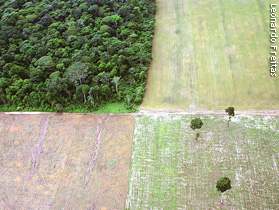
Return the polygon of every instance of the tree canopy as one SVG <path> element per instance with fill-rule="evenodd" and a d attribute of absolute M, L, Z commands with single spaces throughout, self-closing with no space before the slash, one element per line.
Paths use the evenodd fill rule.
<path fill-rule="evenodd" d="M 229 123 L 231 119 L 231 116 L 232 118 L 235 114 L 234 111 L 234 107 L 228 107 L 228 108 L 224 110 L 228 113 L 229 117 L 228 123 L 227 127 L 229 127 Z"/>
<path fill-rule="evenodd" d="M 222 194 L 223 195 L 224 192 L 230 189 L 231 189 L 231 180 L 227 177 L 223 177 L 218 180 L 216 186 L 218 192 L 219 190 Z M 222 196 L 221 197 L 221 204 L 222 202 Z"/>
<path fill-rule="evenodd" d="M 94 109 L 110 102 L 125 102 L 126 106 L 131 108 L 136 104 L 141 104 L 147 77 L 147 70 L 152 59 L 151 53 L 156 7 L 155 0 L 125 0 L 121 1 L 85 0 L 57 1 L 44 0 L 40 1 L 36 0 L 32 1 L 21 0 L 19 1 L 2 1 L 0 7 L 0 110 L 6 107 L 22 108 L 27 107 L 37 109 L 55 109 L 57 103 L 63 107 L 77 107 L 81 105 L 91 109 L 93 104 Z"/>
<path fill-rule="evenodd" d="M 229 117 L 233 117 L 235 115 L 234 112 L 234 107 L 228 107 L 228 108 L 224 110 L 228 113 Z"/>
<path fill-rule="evenodd" d="M 217 182 L 216 187 L 218 191 L 222 191 L 220 192 L 222 193 L 230 189 L 231 189 L 231 182 L 229 178 L 227 177 L 224 177 L 220 178 Z"/>
<path fill-rule="evenodd" d="M 194 130 L 196 129 L 200 129 L 203 125 L 203 123 L 201 119 L 199 118 L 196 118 L 192 119 L 190 127 Z"/>

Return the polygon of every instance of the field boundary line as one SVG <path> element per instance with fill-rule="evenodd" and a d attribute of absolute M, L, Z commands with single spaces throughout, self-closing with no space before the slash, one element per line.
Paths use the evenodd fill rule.
<path fill-rule="evenodd" d="M 59 115 L 98 115 L 115 116 L 119 116 L 117 115 L 124 116 L 145 115 L 157 115 L 178 114 L 185 115 L 190 114 L 194 115 L 198 114 L 213 115 L 227 115 L 227 113 L 223 110 L 179 110 L 175 111 L 171 110 L 158 110 L 154 111 L 140 110 L 139 112 L 129 113 L 65 113 L 45 112 L 34 112 L 36 113 L 28 112 L 0 112 L 0 116 L 1 114 L 8 115 Z M 279 110 L 262 110 L 254 111 L 242 110 L 240 111 L 235 111 L 236 115 L 240 114 L 257 115 L 279 115 Z"/>

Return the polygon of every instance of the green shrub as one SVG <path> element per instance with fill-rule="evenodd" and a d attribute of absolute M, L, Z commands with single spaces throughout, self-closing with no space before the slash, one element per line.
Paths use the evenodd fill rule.
<path fill-rule="evenodd" d="M 33 14 L 29 15 L 27 15 L 26 18 L 27 21 L 33 23 L 37 17 L 37 15 Z"/>

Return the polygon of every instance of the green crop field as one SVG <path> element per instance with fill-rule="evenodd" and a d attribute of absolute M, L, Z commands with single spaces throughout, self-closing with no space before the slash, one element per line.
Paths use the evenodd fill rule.
<path fill-rule="evenodd" d="M 279 185 L 279 145 L 278 140 L 279 116 L 253 116 L 244 114 L 233 117 L 229 129 L 227 125 L 228 116 L 209 116 L 201 115 L 204 125 L 200 130 L 201 136 L 199 140 L 195 140 L 193 131 L 189 126 L 193 116 L 187 115 L 137 116 L 136 118 L 128 195 L 126 202 L 126 209 L 254 209 L 279 209 L 279 197 L 278 193 Z M 232 188 L 224 193 L 224 206 L 220 204 L 221 193 L 216 190 L 216 181 L 225 175 L 231 179 Z"/>
<path fill-rule="evenodd" d="M 214 1 L 204 0 L 197 1 L 189 0 L 157 0 L 157 11 L 153 44 L 153 59 L 149 71 L 146 94 L 141 109 L 150 110 L 182 110 L 189 109 L 189 104 L 194 103 L 197 109 L 210 109 L 214 110 L 223 109 L 229 105 L 235 106 L 239 110 L 278 110 L 279 98 L 279 82 L 278 77 L 270 77 L 270 54 L 271 50 L 270 35 L 270 0 L 218 0 Z"/>

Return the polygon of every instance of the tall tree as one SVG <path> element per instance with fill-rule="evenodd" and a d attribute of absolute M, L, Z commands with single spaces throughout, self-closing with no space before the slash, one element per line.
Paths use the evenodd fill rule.
<path fill-rule="evenodd" d="M 88 93 L 90 89 L 91 88 L 87 85 L 81 85 L 77 87 L 76 92 L 79 96 L 80 95 L 82 94 L 84 98 L 84 103 L 86 103 L 86 96 Z"/>
<path fill-rule="evenodd" d="M 121 77 L 113 77 L 112 81 L 115 85 L 116 87 L 116 91 L 118 94 L 118 85 L 120 78 Z"/>
<path fill-rule="evenodd" d="M 63 97 L 60 96 L 66 94 L 70 95 L 70 91 L 69 93 L 68 88 L 67 79 L 59 77 L 61 73 L 58 71 L 54 71 L 49 77 L 49 79 L 46 79 L 45 85 L 46 83 L 47 90 L 52 101 L 56 100 L 57 101 L 61 103 L 63 102 L 65 98 Z"/>
<path fill-rule="evenodd" d="M 228 123 L 227 127 L 229 127 L 229 123 L 231 119 L 231 116 L 232 118 L 235 114 L 234 113 L 234 107 L 228 107 L 228 108 L 224 110 L 228 113 L 229 117 Z"/>
<path fill-rule="evenodd" d="M 224 192 L 230 189 L 231 189 L 231 180 L 227 177 L 223 177 L 218 180 L 216 186 L 218 192 L 219 190 L 222 194 L 221 195 L 221 204 L 223 204 L 223 202 L 222 197 Z"/>
<path fill-rule="evenodd" d="M 191 122 L 190 128 L 191 127 L 194 131 L 196 129 L 200 129 L 203 125 L 203 123 L 201 119 L 199 118 L 194 118 Z M 200 134 L 198 131 L 196 134 L 196 141 L 197 141 L 200 135 Z"/>
<path fill-rule="evenodd" d="M 69 67 L 65 73 L 66 77 L 73 82 L 79 82 L 81 86 L 86 78 L 87 78 L 88 74 L 88 65 L 85 63 L 79 62 L 75 62 Z"/>

